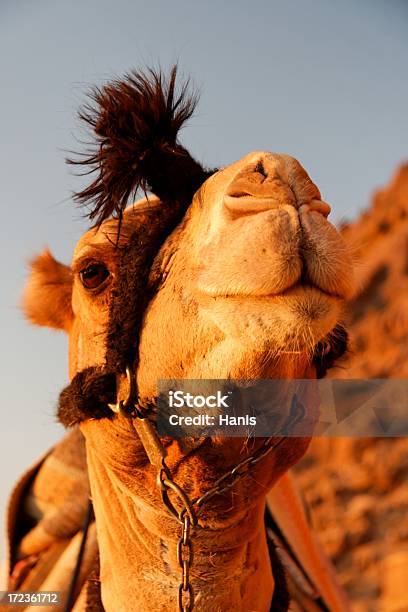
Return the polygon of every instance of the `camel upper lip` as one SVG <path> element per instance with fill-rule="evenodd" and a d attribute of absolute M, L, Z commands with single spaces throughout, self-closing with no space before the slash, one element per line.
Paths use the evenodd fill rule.
<path fill-rule="evenodd" d="M 259 212 L 280 206 L 285 203 L 296 206 L 296 199 L 294 194 L 288 184 L 275 177 L 270 179 L 257 172 L 253 172 L 244 176 L 240 176 L 231 183 L 224 197 L 224 203 L 227 208 L 233 212 L 237 212 L 246 214 L 254 212 Z"/>
<path fill-rule="evenodd" d="M 241 215 L 257 213 L 280 207 L 284 207 L 289 206 L 299 210 L 299 212 L 303 209 L 318 212 L 327 217 L 331 210 L 329 205 L 320 199 L 312 199 L 309 201 L 298 202 L 294 192 L 288 184 L 277 177 L 267 177 L 257 172 L 255 172 L 244 176 L 240 176 L 233 181 L 228 188 L 224 197 L 224 204 L 230 212 Z"/>
<path fill-rule="evenodd" d="M 280 205 L 280 201 L 272 196 L 268 197 L 261 197 L 248 194 L 234 195 L 228 194 L 224 196 L 224 203 L 227 209 L 228 209 L 232 212 L 238 212 L 247 214 L 266 211 L 271 209 L 276 208 Z"/>
<path fill-rule="evenodd" d="M 263 183 L 259 183 L 241 179 L 233 181 L 225 195 L 234 198 L 243 198 L 247 197 L 260 198 L 266 197 L 267 198 L 273 198 L 278 188 L 283 187 L 288 189 L 291 191 L 289 186 L 275 179 L 270 181 L 264 181 Z"/>
<path fill-rule="evenodd" d="M 291 197 L 286 194 L 283 200 L 282 196 L 282 192 L 272 195 L 259 196 L 240 192 L 235 193 L 227 193 L 224 197 L 224 205 L 233 213 L 238 213 L 242 215 L 257 213 L 279 208 L 285 208 L 285 206 L 292 206 L 300 212 L 304 210 L 319 212 L 325 217 L 329 215 L 331 208 L 327 203 L 321 200 L 312 200 L 306 204 L 302 204 L 298 209 L 296 202 Z"/>

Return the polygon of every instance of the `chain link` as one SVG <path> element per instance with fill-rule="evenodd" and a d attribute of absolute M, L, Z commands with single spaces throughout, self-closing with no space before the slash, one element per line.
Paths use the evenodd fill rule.
<path fill-rule="evenodd" d="M 158 475 L 158 483 L 161 489 L 163 502 L 170 512 L 182 525 L 182 533 L 177 545 L 177 558 L 182 574 L 178 592 L 178 602 L 179 612 L 191 612 L 194 608 L 194 594 L 192 585 L 190 581 L 190 574 L 193 558 L 192 530 L 198 523 L 198 515 L 206 502 L 217 495 L 221 495 L 230 489 L 242 478 L 246 476 L 251 468 L 264 458 L 273 450 L 281 445 L 290 431 L 304 416 L 304 408 L 300 402 L 295 405 L 295 413 L 290 415 L 289 420 L 277 436 L 269 436 L 254 452 L 217 480 L 209 491 L 198 497 L 191 499 L 185 490 L 174 481 L 169 468 L 163 457 L 162 466 Z M 179 511 L 168 496 L 171 490 L 181 502 L 182 506 Z"/>
<path fill-rule="evenodd" d="M 250 456 L 236 465 L 232 470 L 221 477 L 215 482 L 213 488 L 211 489 L 201 496 L 192 500 L 193 506 L 197 506 L 198 510 L 202 510 L 203 504 L 216 495 L 221 495 L 233 487 L 236 483 L 239 480 L 249 472 L 250 468 L 279 446 L 285 438 L 279 438 L 269 437 L 265 444 L 260 447 Z M 275 440 L 274 444 L 271 443 Z"/>
<path fill-rule="evenodd" d="M 191 536 L 192 528 L 198 524 L 197 516 L 207 501 L 216 495 L 220 495 L 233 487 L 239 479 L 247 475 L 251 467 L 256 464 L 274 449 L 278 447 L 283 441 L 285 437 L 269 437 L 255 452 L 239 463 L 232 469 L 217 480 L 212 488 L 201 496 L 191 499 L 185 491 L 178 485 L 173 480 L 169 469 L 164 460 L 159 475 L 159 480 L 162 491 L 163 502 L 171 513 L 182 524 L 182 533 L 177 545 L 177 558 L 182 574 L 178 594 L 178 606 L 180 612 L 191 612 L 194 608 L 194 594 L 192 585 L 190 581 L 190 573 L 193 557 L 193 548 Z M 179 512 L 169 498 L 169 490 L 174 492 L 183 505 Z"/>
<path fill-rule="evenodd" d="M 182 612 L 190 612 L 194 606 L 194 595 L 192 586 L 190 580 L 190 570 L 193 559 L 193 553 L 191 535 L 191 522 L 190 515 L 183 509 L 180 513 L 180 519 L 182 516 L 182 533 L 177 546 L 177 559 L 182 572 L 182 579 L 179 588 L 179 595 L 178 599 L 179 605 L 179 610 Z"/>
<path fill-rule="evenodd" d="M 289 417 L 282 429 L 273 436 L 268 437 L 253 453 L 215 481 L 213 487 L 201 496 L 191 499 L 186 491 L 175 482 L 167 465 L 163 454 L 157 479 L 158 485 L 161 489 L 162 501 L 169 511 L 178 521 L 182 527 L 181 535 L 177 545 L 177 558 L 182 574 L 178 592 L 178 604 L 179 612 L 191 612 L 194 608 L 194 594 L 192 585 L 190 581 L 190 574 L 193 558 L 192 530 L 198 523 L 198 515 L 207 501 L 217 495 L 221 495 L 233 487 L 239 480 L 247 475 L 250 469 L 281 444 L 289 434 L 291 430 L 305 415 L 304 407 L 295 396 Z M 140 404 L 132 371 L 128 365 L 126 372 L 129 387 L 128 394 L 125 400 L 118 400 L 116 404 L 108 404 L 114 413 L 119 413 L 128 418 L 134 418 L 138 420 L 145 420 L 150 418 L 155 408 L 154 404 Z M 169 497 L 171 491 L 182 504 L 179 511 Z M 154 434 L 155 442 L 163 449 L 160 439 Z M 154 435 L 150 430 L 149 435 Z"/>
<path fill-rule="evenodd" d="M 290 415 L 288 422 L 277 435 L 268 438 L 248 457 L 240 462 L 228 472 L 216 480 L 213 487 L 199 497 L 191 499 L 187 492 L 174 481 L 170 470 L 163 456 L 157 479 L 161 491 L 163 503 L 169 511 L 178 521 L 181 525 L 181 535 L 177 543 L 177 560 L 181 570 L 181 580 L 178 591 L 178 604 L 179 612 L 191 612 L 194 608 L 194 593 L 190 578 L 190 572 L 193 561 L 193 554 L 192 531 L 198 523 L 198 515 L 205 503 L 216 495 L 221 495 L 233 487 L 239 480 L 247 475 L 249 470 L 283 442 L 292 428 L 304 417 L 304 408 L 301 403 L 295 402 L 295 413 Z M 123 405 L 119 402 L 116 406 L 109 405 L 116 412 L 121 412 L 124 416 L 142 419 L 150 416 L 147 409 L 143 414 L 137 409 L 129 410 L 126 405 L 130 403 L 130 398 Z M 181 508 L 179 511 L 169 497 L 171 491 L 181 503 Z M 160 440 L 157 438 L 158 443 L 161 444 Z"/>

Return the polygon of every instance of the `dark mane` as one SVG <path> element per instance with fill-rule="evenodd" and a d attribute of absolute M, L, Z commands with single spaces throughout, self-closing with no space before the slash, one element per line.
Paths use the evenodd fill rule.
<path fill-rule="evenodd" d="M 92 130 L 96 142 L 87 153 L 80 155 L 75 159 L 67 159 L 68 163 L 86 167 L 84 174 L 96 173 L 96 177 L 86 188 L 74 194 L 75 201 L 90 207 L 89 218 L 100 224 L 113 214 L 120 218 L 123 210 L 139 188 L 151 191 L 164 201 L 176 201 L 182 205 L 189 205 L 193 195 L 210 174 L 177 141 L 179 130 L 192 115 L 198 102 L 197 94 L 189 91 L 189 81 L 181 84 L 180 93 L 176 95 L 176 79 L 177 69 L 175 65 L 166 79 L 160 71 L 149 69 L 145 72 L 131 72 L 121 80 L 114 80 L 102 88 L 93 88 L 89 94 L 90 102 L 80 110 L 79 116 Z"/>

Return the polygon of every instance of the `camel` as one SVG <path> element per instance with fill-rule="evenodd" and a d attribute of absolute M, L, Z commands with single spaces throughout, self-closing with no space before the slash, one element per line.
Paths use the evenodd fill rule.
<path fill-rule="evenodd" d="M 58 415 L 65 426 L 79 425 L 84 436 L 100 558 L 101 597 L 105 611 L 156 610 L 179 610 L 263 610 L 288 608 L 277 601 L 279 569 L 270 563 L 264 521 L 266 495 L 303 455 L 311 441 L 303 436 L 271 439 L 269 452 L 236 479 L 231 487 L 209 498 L 197 514 L 184 499 L 195 500 L 212 489 L 219 478 L 259 450 L 265 440 L 235 438 L 159 439 L 155 433 L 154 414 L 158 379 L 305 379 L 323 375 L 345 347 L 338 339 L 344 304 L 353 292 L 353 261 L 341 236 L 327 218 L 331 209 L 298 161 L 287 155 L 256 150 L 223 169 L 204 170 L 177 141 L 177 133 L 194 108 L 195 100 L 188 97 L 186 87 L 175 97 L 175 69 L 167 81 L 158 73 L 134 74 L 94 92 L 94 106 L 81 115 L 93 128 L 97 146 L 86 159 L 79 160 L 98 174 L 76 199 L 94 207 L 89 215 L 97 222 L 77 243 L 71 265 L 59 264 L 47 250 L 33 260 L 24 299 L 24 311 L 31 322 L 63 330 L 68 334 L 70 386 L 61 393 Z M 154 193 L 127 207 L 129 198 L 140 186 Z M 136 399 L 129 408 L 130 387 L 136 388 Z M 182 533 L 181 563 L 176 550 Z M 170 479 L 177 488 L 162 484 Z"/>

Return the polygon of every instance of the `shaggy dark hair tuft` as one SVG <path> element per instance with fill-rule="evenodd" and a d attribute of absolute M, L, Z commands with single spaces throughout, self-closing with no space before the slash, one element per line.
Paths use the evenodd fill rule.
<path fill-rule="evenodd" d="M 88 418 L 96 418 L 111 417 L 113 413 L 110 409 L 107 404 L 116 402 L 116 378 L 115 374 L 104 373 L 98 368 L 94 367 L 90 367 L 76 374 L 69 385 L 60 393 L 57 414 L 58 421 L 66 427 L 71 427 L 79 423 Z"/>
<path fill-rule="evenodd" d="M 176 94 L 176 82 L 177 66 L 174 65 L 167 80 L 161 72 L 152 69 L 127 74 L 123 80 L 112 81 L 102 88 L 93 88 L 90 93 L 91 102 L 80 111 L 79 116 L 92 130 L 97 140 L 92 149 L 75 159 L 67 159 L 69 164 L 86 166 L 85 174 L 98 173 L 89 186 L 73 195 L 78 203 L 90 206 L 89 218 L 95 220 L 98 225 L 114 214 L 120 217 L 130 198 L 135 196 L 137 190 L 151 191 L 164 201 L 176 201 L 182 205 L 189 205 L 194 194 L 213 171 L 207 171 L 178 143 L 177 136 L 184 123 L 192 116 L 198 101 L 197 93 L 189 93 L 189 81 L 181 85 L 180 94 Z"/>

